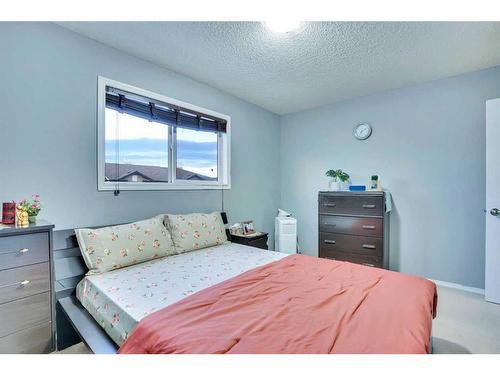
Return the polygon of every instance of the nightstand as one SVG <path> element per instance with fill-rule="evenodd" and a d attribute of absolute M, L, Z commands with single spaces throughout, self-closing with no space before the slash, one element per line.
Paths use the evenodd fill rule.
<path fill-rule="evenodd" d="M 258 248 L 268 250 L 268 233 L 262 232 L 261 233 L 253 236 L 231 235 L 230 241 L 236 243 L 244 245 Z"/>

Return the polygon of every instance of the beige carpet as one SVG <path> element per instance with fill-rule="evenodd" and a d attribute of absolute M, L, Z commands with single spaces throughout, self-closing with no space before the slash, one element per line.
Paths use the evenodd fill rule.
<path fill-rule="evenodd" d="M 491 304 L 484 301 L 484 296 L 445 287 L 438 287 L 439 300 L 438 305 L 438 315 L 433 324 L 433 352 L 437 354 L 466 353 L 495 353 L 500 354 L 500 305 Z M 82 342 L 58 353 L 65 354 L 86 354 L 91 352 Z"/>
<path fill-rule="evenodd" d="M 434 353 L 491 353 L 500 354 L 500 305 L 485 302 L 483 295 L 460 291 L 452 288 L 438 287 L 438 315 L 433 324 L 433 345 Z"/>

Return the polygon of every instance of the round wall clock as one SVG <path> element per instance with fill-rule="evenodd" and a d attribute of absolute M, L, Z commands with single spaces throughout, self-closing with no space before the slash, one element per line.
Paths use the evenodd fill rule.
<path fill-rule="evenodd" d="M 353 133 L 354 137 L 359 140 L 365 140 L 369 138 L 371 136 L 372 132 L 372 128 L 370 124 L 366 123 L 362 123 L 360 124 L 359 124 L 354 128 Z"/>

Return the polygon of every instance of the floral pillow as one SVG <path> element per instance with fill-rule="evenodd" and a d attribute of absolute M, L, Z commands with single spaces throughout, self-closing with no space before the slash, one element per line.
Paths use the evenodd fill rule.
<path fill-rule="evenodd" d="M 158 258 L 175 254 L 175 248 L 170 234 L 163 223 L 164 214 L 155 217 L 145 220 L 123 225 L 106 227 L 98 229 L 87 229 L 89 228 L 76 229 L 75 232 L 82 255 L 89 270 L 89 274 L 94 274 L 101 273 Z"/>
<path fill-rule="evenodd" d="M 227 241 L 225 227 L 220 212 L 214 212 L 210 214 L 198 213 L 183 215 L 177 215 L 165 214 L 165 222 L 171 234 L 176 250 L 178 254 L 221 244 Z"/>

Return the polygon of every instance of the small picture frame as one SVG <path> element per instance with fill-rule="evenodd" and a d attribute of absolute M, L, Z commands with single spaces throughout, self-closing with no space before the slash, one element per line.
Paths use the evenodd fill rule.
<path fill-rule="evenodd" d="M 243 221 L 242 224 L 243 234 L 246 235 L 251 235 L 256 233 L 256 232 L 253 221 L 251 220 L 247 221 Z"/>
<path fill-rule="evenodd" d="M 243 227 L 241 223 L 236 223 L 229 227 L 230 233 L 232 235 L 243 235 Z"/>

